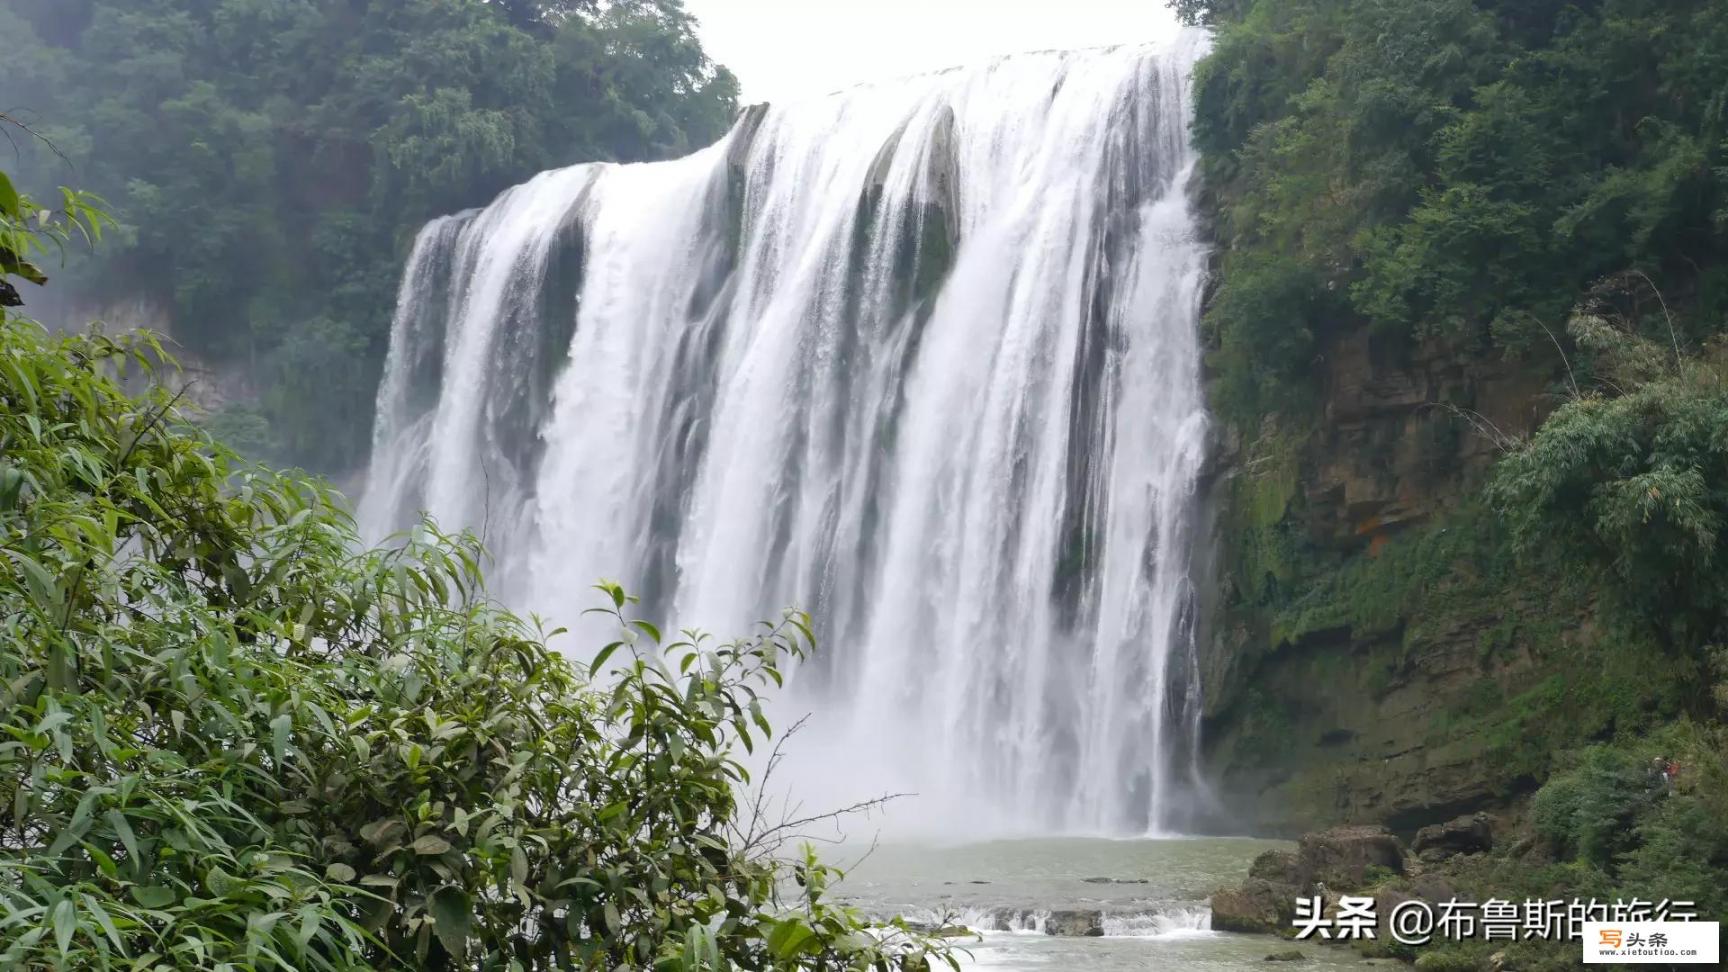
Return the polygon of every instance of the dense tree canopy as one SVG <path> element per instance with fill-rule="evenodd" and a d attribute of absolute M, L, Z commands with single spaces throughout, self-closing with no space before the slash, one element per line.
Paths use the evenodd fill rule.
<path fill-rule="evenodd" d="M 104 195 L 121 226 L 99 260 L 85 262 L 68 283 L 90 300 L 150 295 L 171 307 L 175 338 L 185 350 L 248 374 L 262 396 L 263 412 L 250 423 L 264 452 L 337 471 L 362 462 L 397 273 L 408 237 L 429 216 L 484 203 L 499 190 L 542 168 L 588 160 L 639 160 L 679 154 L 719 137 L 735 111 L 736 81 L 705 57 L 678 0 L 86 0 L 0 0 L 0 35 L 6 51 L 3 109 L 40 131 L 52 146 L 20 140 L 20 185 L 40 192 L 69 180 Z"/>
<path fill-rule="evenodd" d="M 1535 3 L 1519 0 L 1178 0 L 1181 13 L 1219 27 L 1216 51 L 1198 76 L 1196 134 L 1219 207 L 1216 233 L 1225 256 L 1220 298 L 1211 315 L 1229 416 L 1244 421 L 1264 408 L 1286 408 L 1311 370 L 1290 363 L 1314 334 L 1367 323 L 1389 338 L 1442 339 L 1470 352 L 1553 351 L 1545 331 L 1562 337 L 1568 311 L 1600 277 L 1637 269 L 1652 281 L 1633 308 L 1639 327 L 1665 328 L 1655 293 L 1666 293 L 1682 340 L 1694 346 L 1728 320 L 1728 64 L 1728 7 L 1711 0 L 1603 0 Z"/>
<path fill-rule="evenodd" d="M 1559 406 L 1528 442 L 1491 430 L 1499 459 L 1486 497 L 1496 518 L 1458 525 L 1495 550 L 1508 544 L 1587 580 L 1594 603 L 1665 646 L 1675 663 L 1700 674 L 1728 635 L 1728 449 L 1723 337 L 1728 318 L 1728 5 L 1708 0 L 1176 0 L 1179 13 L 1217 28 L 1216 49 L 1196 73 L 1196 127 L 1221 272 L 1206 316 L 1219 412 L 1246 436 L 1297 438 L 1316 427 L 1316 363 L 1343 336 L 1370 332 L 1380 347 L 1414 349 L 1470 373 L 1510 356 L 1552 391 L 1532 412 Z M 1298 538 L 1289 559 L 1326 559 Z M 1280 586 L 1280 596 L 1296 596 L 1310 577 Z M 1704 678 L 1692 711 L 1708 708 Z"/>

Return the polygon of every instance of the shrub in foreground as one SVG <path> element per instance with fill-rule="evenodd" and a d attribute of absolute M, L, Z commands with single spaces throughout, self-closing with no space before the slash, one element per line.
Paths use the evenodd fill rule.
<path fill-rule="evenodd" d="M 0 316 L 0 969 L 210 969 L 921 968 L 946 954 L 898 925 L 878 929 L 822 898 L 828 873 L 812 859 L 781 865 L 735 796 L 748 775 L 734 753 L 768 734 L 755 693 L 780 679 L 778 664 L 808 647 L 808 627 L 795 615 L 738 643 L 718 647 L 693 636 L 665 646 L 652 625 L 629 618 L 625 592 L 601 585 L 620 637 L 595 658 L 612 676 L 598 681 L 547 647 L 542 633 L 484 598 L 477 543 L 422 527 L 396 550 L 362 550 L 337 498 L 309 480 L 250 467 L 179 420 L 167 390 L 128 397 L 119 378 L 167 357 L 150 338 L 49 337 L 19 318 Z M 0 216 L 15 236 L 38 211 L 13 196 Z"/>

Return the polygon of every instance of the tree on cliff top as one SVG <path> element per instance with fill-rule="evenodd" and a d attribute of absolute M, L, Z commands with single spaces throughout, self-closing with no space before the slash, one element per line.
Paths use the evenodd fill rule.
<path fill-rule="evenodd" d="M 1220 404 L 1226 420 L 1254 429 L 1264 412 L 1291 411 L 1317 370 L 1284 358 L 1290 343 L 1263 339 L 1282 332 L 1323 337 L 1366 326 L 1389 348 L 1439 342 L 1468 359 L 1536 351 L 1547 367 L 1569 309 L 1603 278 L 1636 269 L 1671 297 L 1672 322 L 1683 344 L 1699 345 L 1728 323 L 1728 110 L 1728 6 L 1714 0 L 1606 0 L 1590 3 L 1513 0 L 1172 0 L 1180 14 L 1217 27 L 1216 46 L 1195 76 L 1195 139 L 1202 153 L 1223 269 L 1208 321 L 1223 382 L 1241 391 Z M 1637 305 L 1634 323 L 1655 335 L 1669 325 L 1655 300 Z M 1309 282 L 1300 300 L 1288 299 L 1295 273 Z M 1262 272 L 1282 261 L 1292 273 Z"/>

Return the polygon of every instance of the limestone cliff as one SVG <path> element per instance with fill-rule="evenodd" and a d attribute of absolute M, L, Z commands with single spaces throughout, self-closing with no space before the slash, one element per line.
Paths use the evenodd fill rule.
<path fill-rule="evenodd" d="M 1344 329 L 1327 339 L 1313 364 L 1320 396 L 1310 417 L 1268 420 L 1255 434 L 1223 433 L 1209 492 L 1216 552 L 1215 595 L 1203 652 L 1208 762 L 1226 806 L 1241 817 L 1232 824 L 1272 832 L 1292 832 L 1338 823 L 1385 823 L 1406 832 L 1462 813 L 1515 803 L 1539 781 L 1552 754 L 1648 713 L 1662 693 L 1638 672 L 1639 651 L 1597 631 L 1588 595 L 1558 567 L 1549 572 L 1515 560 L 1476 494 L 1503 443 L 1530 434 L 1554 404 L 1551 369 L 1542 362 L 1498 360 L 1436 344 L 1398 348 L 1377 341 L 1363 329 Z"/>

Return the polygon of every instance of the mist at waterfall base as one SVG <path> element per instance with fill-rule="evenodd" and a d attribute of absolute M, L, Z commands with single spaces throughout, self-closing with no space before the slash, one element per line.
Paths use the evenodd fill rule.
<path fill-rule="evenodd" d="M 1206 39 L 1187 32 L 1159 46 L 1032 54 L 744 113 L 725 140 L 682 160 L 642 165 L 587 164 L 542 174 L 480 210 L 436 220 L 420 234 L 404 277 L 382 388 L 362 524 L 374 539 L 410 525 L 420 512 L 483 536 L 494 556 L 491 587 L 513 606 L 572 628 L 556 645 L 582 661 L 608 637 L 580 612 L 598 603 L 594 580 L 613 578 L 641 597 L 640 614 L 663 627 L 738 636 L 793 605 L 814 616 L 820 647 L 774 704 L 780 729 L 809 714 L 774 779 L 807 814 L 888 793 L 913 793 L 861 827 L 962 838 L 1018 833 L 1131 835 L 1182 830 L 1204 802 L 1195 764 L 1199 699 L 1189 555 L 1193 500 L 1205 435 L 1196 329 L 1205 258 L 1188 209 L 1188 75 Z"/>

